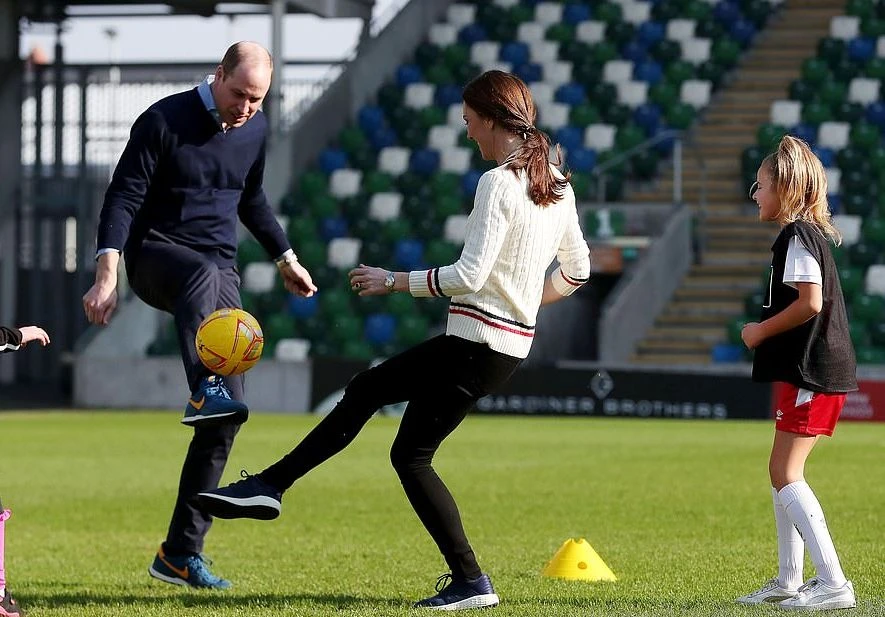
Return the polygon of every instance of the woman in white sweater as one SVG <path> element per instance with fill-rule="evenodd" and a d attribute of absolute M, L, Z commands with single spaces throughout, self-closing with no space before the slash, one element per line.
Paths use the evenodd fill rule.
<path fill-rule="evenodd" d="M 460 424 L 475 401 L 504 384 L 530 351 L 539 306 L 569 296 L 588 280 L 590 268 L 589 250 L 579 226 L 574 194 L 567 177 L 550 164 L 550 145 L 547 136 L 535 128 L 536 110 L 528 87 L 515 75 L 491 70 L 474 79 L 465 87 L 463 112 L 468 137 L 477 143 L 484 160 L 495 160 L 499 165 L 481 176 L 461 256 L 454 264 L 422 271 L 398 272 L 362 265 L 350 272 L 352 288 L 361 296 L 406 292 L 415 297 L 451 296 L 446 334 L 431 339 L 353 377 L 339 403 L 295 449 L 265 471 L 223 488 L 198 495 L 207 512 L 222 518 L 275 518 L 280 514 L 282 494 L 299 478 L 346 447 L 380 406 L 408 401 L 390 456 L 410 503 L 439 548 L 451 572 L 438 580 L 437 594 L 419 602 L 415 606 L 447 610 L 493 606 L 499 602 L 490 580 L 481 570 L 464 532 L 457 505 L 430 463 L 443 440 Z M 560 263 L 549 277 L 544 276 L 554 257 Z"/>

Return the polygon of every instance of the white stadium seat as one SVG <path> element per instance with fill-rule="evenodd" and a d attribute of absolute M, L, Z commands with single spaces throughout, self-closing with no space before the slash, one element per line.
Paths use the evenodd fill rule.
<path fill-rule="evenodd" d="M 551 83 L 541 81 L 531 83 L 529 86 L 534 101 L 537 106 L 553 102 L 555 93 L 555 90 Z"/>
<path fill-rule="evenodd" d="M 563 5 L 558 2 L 540 2 L 535 7 L 535 13 L 534 17 L 535 21 L 548 26 L 562 22 Z"/>
<path fill-rule="evenodd" d="M 853 16 L 836 16 L 831 19 L 830 26 L 830 37 L 847 41 L 859 37 L 859 31 L 860 21 L 859 17 Z"/>
<path fill-rule="evenodd" d="M 686 103 L 692 106 L 696 109 L 702 109 L 708 105 L 710 101 L 712 90 L 712 82 L 705 80 L 697 80 L 692 79 L 682 82 L 680 89 L 680 98 L 681 102 Z"/>
<path fill-rule="evenodd" d="M 545 40 L 546 29 L 544 25 L 536 22 L 524 22 L 519 25 L 517 29 L 517 40 L 523 42 L 528 43 Z"/>
<path fill-rule="evenodd" d="M 841 187 L 841 170 L 838 168 L 825 168 L 825 171 L 827 179 L 827 195 L 834 195 L 840 193 Z"/>
<path fill-rule="evenodd" d="M 538 113 L 539 117 L 537 123 L 552 130 L 556 130 L 568 124 L 569 120 L 570 106 L 565 104 L 552 102 L 538 107 Z"/>
<path fill-rule="evenodd" d="M 436 125 L 430 128 L 428 135 L 427 144 L 429 148 L 440 150 L 457 145 L 459 135 L 462 131 L 458 128 L 445 124 L 447 125 Z"/>
<path fill-rule="evenodd" d="M 349 269 L 359 264 L 359 254 L 362 241 L 356 238 L 344 237 L 339 237 L 331 240 L 328 245 L 327 250 L 327 264 L 332 267 L 338 269 Z"/>
<path fill-rule="evenodd" d="M 444 23 L 436 23 L 431 26 L 428 36 L 429 42 L 440 47 L 446 47 L 457 42 L 457 28 L 450 24 Z"/>
<path fill-rule="evenodd" d="M 446 123 L 447 126 L 461 130 L 465 130 L 465 123 L 463 115 L 463 103 L 453 103 L 447 108 Z"/>
<path fill-rule="evenodd" d="M 630 81 L 617 84 L 617 96 L 618 102 L 631 108 L 634 109 L 646 103 L 648 98 L 649 83 L 642 81 Z"/>
<path fill-rule="evenodd" d="M 270 291 L 274 288 L 277 272 L 277 268 L 275 264 L 268 262 L 254 262 L 248 264 L 243 271 L 243 289 L 250 293 L 265 293 Z"/>
<path fill-rule="evenodd" d="M 858 242 L 861 234 L 862 217 L 857 215 L 841 214 L 832 215 L 832 223 L 838 229 L 842 236 L 843 245 L 850 246 Z"/>
<path fill-rule="evenodd" d="M 622 18 L 624 22 L 639 26 L 645 22 L 650 21 L 651 17 L 651 10 L 652 4 L 649 2 L 638 2 L 632 1 L 622 3 Z"/>
<path fill-rule="evenodd" d="M 798 125 L 801 121 L 802 102 L 791 100 L 777 100 L 772 103 L 770 110 L 770 123 L 788 128 Z"/>
<path fill-rule="evenodd" d="M 458 244 L 463 244 L 466 234 L 468 216 L 464 214 L 450 215 L 446 220 L 444 224 L 444 238 L 449 241 Z"/>
<path fill-rule="evenodd" d="M 634 69 L 634 65 L 631 60 L 608 60 L 603 66 L 603 73 L 602 75 L 603 81 L 614 84 L 632 81 Z"/>
<path fill-rule="evenodd" d="M 311 345 L 311 341 L 305 339 L 288 338 L 280 339 L 277 343 L 274 352 L 274 359 L 281 362 L 301 362 L 307 360 Z"/>
<path fill-rule="evenodd" d="M 422 109 L 434 105 L 434 98 L 436 87 L 434 84 L 418 82 L 420 83 L 412 83 L 406 86 L 404 94 L 404 106 L 414 109 Z"/>
<path fill-rule="evenodd" d="M 572 63 L 567 61 L 555 61 L 542 64 L 543 72 L 543 80 L 556 87 L 572 81 Z"/>
<path fill-rule="evenodd" d="M 598 123 L 599 124 L 591 124 L 586 127 L 584 135 L 584 146 L 599 152 L 607 151 L 613 149 L 615 143 L 616 129 L 614 125 Z"/>
<path fill-rule="evenodd" d="M 712 40 L 705 38 L 693 38 L 680 41 L 682 61 L 683 60 L 697 66 L 709 60 L 711 56 L 711 50 Z"/>
<path fill-rule="evenodd" d="M 343 198 L 355 196 L 359 191 L 361 186 L 362 174 L 360 170 L 345 168 L 335 170 L 331 175 L 329 182 L 329 191 L 332 196 L 338 198 Z"/>
<path fill-rule="evenodd" d="M 866 105 L 879 100 L 880 88 L 880 80 L 868 78 L 853 78 L 849 85 L 848 100 Z"/>
<path fill-rule="evenodd" d="M 606 40 L 606 22 L 592 21 L 583 21 L 577 25 L 575 36 L 578 41 L 590 44 L 594 44 Z"/>
<path fill-rule="evenodd" d="M 885 265 L 879 264 L 875 264 L 868 267 L 865 278 L 865 293 L 871 295 L 885 296 Z"/>
<path fill-rule="evenodd" d="M 472 4 L 460 3 L 456 3 L 449 6 L 447 10 L 447 17 L 446 21 L 459 29 L 469 24 L 473 24 L 476 20 L 476 6 Z"/>
<path fill-rule="evenodd" d="M 512 72 L 512 67 L 511 63 L 510 63 L 497 60 L 481 65 L 480 64 L 482 72 L 488 72 L 486 71 L 496 70 L 509 73 Z"/>
<path fill-rule="evenodd" d="M 672 19 L 667 22 L 665 37 L 669 40 L 680 41 L 690 39 L 695 37 L 696 21 L 691 19 Z"/>
<path fill-rule="evenodd" d="M 445 148 L 440 150 L 440 171 L 462 174 L 468 171 L 471 165 L 472 150 L 468 148 L 455 146 Z"/>
<path fill-rule="evenodd" d="M 411 153 L 410 148 L 398 147 L 386 147 L 381 150 L 378 157 L 378 169 L 394 176 L 399 176 L 407 170 Z"/>
<path fill-rule="evenodd" d="M 493 0 L 493 4 L 494 4 L 503 8 L 511 8 L 519 4 L 521 0 Z"/>
<path fill-rule="evenodd" d="M 472 44 L 470 51 L 471 62 L 481 66 L 491 62 L 495 62 L 499 59 L 500 49 L 500 43 L 493 41 L 480 41 Z"/>
<path fill-rule="evenodd" d="M 819 146 L 830 148 L 836 151 L 841 150 L 849 144 L 850 124 L 843 122 L 828 121 L 820 124 L 818 131 L 818 135 L 817 142 Z"/>
<path fill-rule="evenodd" d="M 542 64 L 557 60 L 559 55 L 559 43 L 554 41 L 545 41 L 535 41 L 529 44 L 530 48 L 530 61 Z"/>
<path fill-rule="evenodd" d="M 403 198 L 402 194 L 395 192 L 381 192 L 372 195 L 369 203 L 368 216 L 370 219 L 380 221 L 387 221 L 400 217 L 401 205 Z"/>
<path fill-rule="evenodd" d="M 878 36 L 876 43 L 876 56 L 880 58 L 885 57 L 885 36 Z"/>

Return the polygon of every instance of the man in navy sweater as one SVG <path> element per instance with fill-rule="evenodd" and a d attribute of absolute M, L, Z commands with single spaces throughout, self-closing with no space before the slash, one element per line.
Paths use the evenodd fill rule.
<path fill-rule="evenodd" d="M 217 487 L 239 426 L 248 416 L 241 376 L 223 378 L 210 373 L 199 360 L 194 345 L 195 333 L 203 318 L 219 307 L 241 307 L 236 259 L 238 218 L 275 260 L 288 291 L 307 297 L 317 291 L 307 270 L 299 263 L 266 198 L 263 188 L 267 123 L 259 108 L 268 90 L 272 74 L 272 59 L 266 49 L 254 43 L 241 42 L 230 46 L 215 73 L 193 90 L 169 96 L 152 105 L 136 121 L 107 191 L 99 220 L 96 279 L 82 301 L 89 322 L 106 325 L 117 304 L 117 265 L 123 252 L 128 279 L 134 293 L 149 305 L 174 315 L 183 363 L 191 391 L 182 422 L 195 430 L 182 469 L 177 499 L 167 535 L 148 572 L 166 582 L 194 587 L 229 588 L 230 582 L 212 574 L 201 555 L 205 536 L 213 519 L 188 501 L 193 494 Z"/>

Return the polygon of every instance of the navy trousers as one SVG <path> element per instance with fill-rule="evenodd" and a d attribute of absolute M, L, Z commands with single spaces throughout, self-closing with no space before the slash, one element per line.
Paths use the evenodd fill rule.
<path fill-rule="evenodd" d="M 218 308 L 241 307 L 239 288 L 240 278 L 235 268 L 220 268 L 197 251 L 165 242 L 147 240 L 135 253 L 126 255 L 126 269 L 131 288 L 138 297 L 154 308 L 170 313 L 174 316 L 184 368 L 191 392 L 195 390 L 202 378 L 211 374 L 202 364 L 197 356 L 194 341 L 198 326 L 205 317 Z M 195 428 L 181 472 L 178 493 L 164 547 L 167 554 L 199 553 L 203 551 L 204 538 L 212 523 L 211 518 L 189 503 L 189 499 L 198 492 L 217 488 L 239 425 L 224 425 L 216 427 Z M 240 375 L 224 379 L 234 400 L 244 401 L 244 378 Z"/>

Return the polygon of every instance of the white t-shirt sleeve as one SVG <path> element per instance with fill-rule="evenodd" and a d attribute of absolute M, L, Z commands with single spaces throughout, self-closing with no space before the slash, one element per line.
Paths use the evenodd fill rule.
<path fill-rule="evenodd" d="M 812 283 L 822 286 L 822 275 L 820 265 L 815 258 L 808 250 L 798 236 L 793 236 L 790 240 L 786 257 L 783 283 L 795 288 L 797 283 Z"/>

